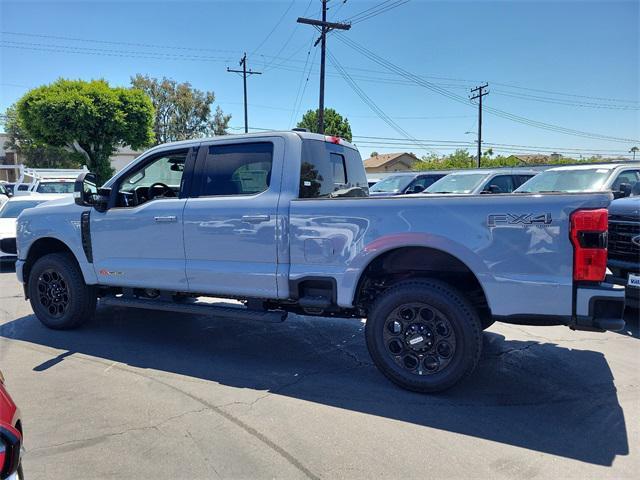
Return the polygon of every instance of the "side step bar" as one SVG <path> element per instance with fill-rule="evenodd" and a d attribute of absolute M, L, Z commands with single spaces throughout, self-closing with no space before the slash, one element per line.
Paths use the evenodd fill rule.
<path fill-rule="evenodd" d="M 234 307 L 220 306 L 203 303 L 190 303 L 184 304 L 167 301 L 135 298 L 115 297 L 104 297 L 100 299 L 100 304 L 110 306 L 124 307 L 155 310 L 203 315 L 208 315 L 223 318 L 246 320 L 253 320 L 274 323 L 279 323 L 284 321 L 287 317 L 287 312 L 280 310 L 272 311 L 250 310 L 243 307 Z"/>

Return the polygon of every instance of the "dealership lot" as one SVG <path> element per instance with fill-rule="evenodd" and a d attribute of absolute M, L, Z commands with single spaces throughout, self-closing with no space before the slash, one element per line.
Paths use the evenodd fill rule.
<path fill-rule="evenodd" d="M 32 314 L 13 273 L 0 273 L 0 365 L 11 393 L 22 410 L 25 430 L 25 473 L 29 479 L 52 478 L 393 478 L 492 477 L 631 478 L 640 466 L 640 368 L 638 324 L 629 311 L 627 331 L 603 334 L 571 331 L 563 327 L 530 327 L 496 324 L 484 334 L 484 351 L 477 374 L 446 393 L 432 396 L 409 393 L 392 385 L 372 366 L 364 343 L 362 322 L 294 316 L 282 324 L 262 324 L 134 310 L 98 308 L 97 319 L 78 330 L 62 332 L 45 329 Z"/>

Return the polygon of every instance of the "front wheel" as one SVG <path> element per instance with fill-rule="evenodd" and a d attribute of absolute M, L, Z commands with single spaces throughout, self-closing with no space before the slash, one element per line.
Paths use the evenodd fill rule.
<path fill-rule="evenodd" d="M 30 302 L 34 312 L 39 320 L 46 326 L 53 329 L 69 329 L 77 327 L 93 316 L 96 307 L 97 297 L 94 288 L 85 284 L 84 279 L 75 259 L 72 255 L 65 253 L 52 253 L 44 256 L 37 260 L 30 271 L 28 289 Z"/>
<path fill-rule="evenodd" d="M 368 350 L 375 364 L 388 379 L 406 389 L 421 392 L 438 392 L 451 387 L 474 370 L 480 357 L 482 342 L 480 321 L 475 310 L 461 294 L 447 284 L 433 280 L 402 282 L 385 291 L 371 307 L 366 324 L 365 332 Z"/>

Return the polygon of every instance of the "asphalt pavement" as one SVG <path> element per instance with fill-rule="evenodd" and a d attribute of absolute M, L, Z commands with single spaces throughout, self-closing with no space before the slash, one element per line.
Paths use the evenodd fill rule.
<path fill-rule="evenodd" d="M 9 390 L 21 409 L 25 433 L 24 469 L 27 479 L 77 479 L 344 478 L 348 479 L 503 478 L 636 478 L 640 467 L 640 368 L 638 318 L 628 311 L 628 329 L 619 333 L 573 332 L 564 327 L 529 327 L 495 323 L 484 335 L 484 352 L 475 376 L 441 395 L 423 395 L 403 391 L 387 381 L 372 364 L 365 346 L 362 321 L 294 316 L 277 325 L 199 316 L 99 307 L 95 320 L 74 331 L 48 331 L 32 314 L 13 273 L 0 273 L 0 364 Z"/>

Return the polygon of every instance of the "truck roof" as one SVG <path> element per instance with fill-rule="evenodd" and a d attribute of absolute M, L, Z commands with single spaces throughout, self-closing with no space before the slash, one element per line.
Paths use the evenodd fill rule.
<path fill-rule="evenodd" d="M 251 133 L 227 135 L 193 139 L 165 143 L 156 146 L 148 151 L 173 147 L 189 147 L 203 142 L 218 141 L 225 141 L 239 139 L 254 138 L 258 139 L 268 136 L 289 136 L 296 135 L 302 139 L 326 141 L 339 144 L 348 148 L 357 150 L 356 146 L 344 139 L 333 136 L 295 130 L 264 130 L 266 131 Z"/>
<path fill-rule="evenodd" d="M 595 163 L 580 165 L 561 166 L 548 169 L 551 171 L 563 171 L 580 170 L 599 169 L 603 169 L 612 170 L 616 168 L 623 167 L 640 167 L 640 162 L 629 162 L 627 163 L 607 163 L 601 164 Z"/>

